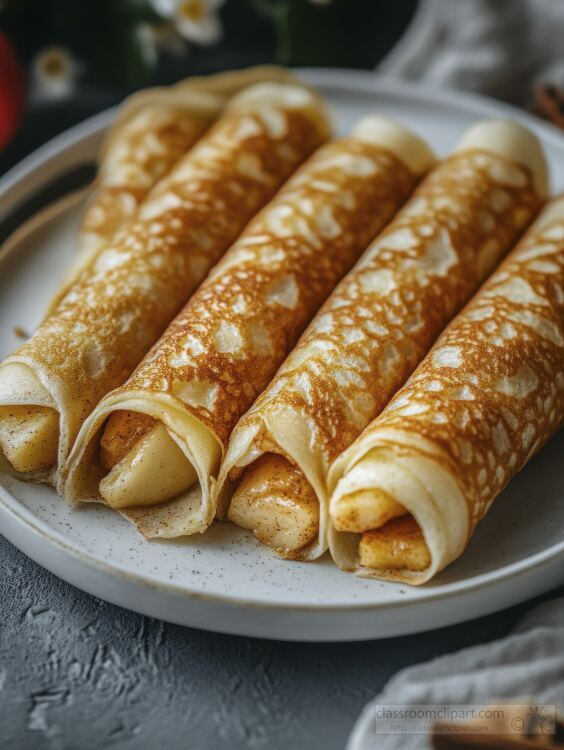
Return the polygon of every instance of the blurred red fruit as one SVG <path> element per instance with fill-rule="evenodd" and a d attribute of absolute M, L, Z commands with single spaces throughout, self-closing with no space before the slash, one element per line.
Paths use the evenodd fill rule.
<path fill-rule="evenodd" d="M 25 85 L 23 69 L 14 48 L 6 36 L 0 30 L 0 150 L 4 148 L 13 136 L 19 124 L 23 113 L 25 98 Z"/>

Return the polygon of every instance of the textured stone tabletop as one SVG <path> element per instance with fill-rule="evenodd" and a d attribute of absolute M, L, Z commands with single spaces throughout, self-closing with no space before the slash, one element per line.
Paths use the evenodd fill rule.
<path fill-rule="evenodd" d="M 171 625 L 126 611 L 80 592 L 39 567 L 0 536 L 0 747 L 51 750 L 96 750 L 104 748 L 227 750 L 257 748 L 302 750 L 343 748 L 350 730 L 363 705 L 402 667 L 506 634 L 531 603 L 461 625 L 414 636 L 350 644 L 298 644 L 226 636 Z"/>

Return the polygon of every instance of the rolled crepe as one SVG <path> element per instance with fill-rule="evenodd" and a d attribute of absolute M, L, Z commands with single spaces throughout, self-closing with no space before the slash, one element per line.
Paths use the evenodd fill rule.
<path fill-rule="evenodd" d="M 103 399 L 81 431 L 71 458 L 67 494 L 71 502 L 81 499 L 103 500 L 132 520 L 146 537 L 171 537 L 204 531 L 214 518 L 216 506 L 213 485 L 231 430 L 275 372 L 317 309 L 370 241 L 405 200 L 433 158 L 426 146 L 409 132 L 383 117 L 367 117 L 356 126 L 350 137 L 322 146 L 246 229 L 125 385 Z"/>
<path fill-rule="evenodd" d="M 78 240 L 78 252 L 68 270 L 63 282 L 51 301 L 47 311 L 48 316 L 68 291 L 80 273 L 109 243 L 116 232 L 135 212 L 139 205 L 158 181 L 164 177 L 205 131 L 220 108 L 222 100 L 197 92 L 192 91 L 185 95 L 185 101 L 176 104 L 147 106 L 126 122 L 119 131 L 114 131 L 102 151 L 94 193 L 86 207 Z"/>
<path fill-rule="evenodd" d="M 117 232 L 110 244 L 83 273 L 33 337 L 0 365 L 0 446 L 14 469 L 30 478 L 54 482 L 62 488 L 61 472 L 79 427 L 104 394 L 123 383 L 207 273 L 248 222 L 292 172 L 329 135 L 324 106 L 317 96 L 303 87 L 274 84 L 258 84 L 236 96 L 216 123 L 161 182 L 154 188 L 133 217 Z"/>
<path fill-rule="evenodd" d="M 146 90 L 130 96 L 121 107 L 116 123 L 111 127 L 100 151 L 99 166 L 94 192 L 86 208 L 79 237 L 77 255 L 48 309 L 47 314 L 51 313 L 81 272 L 109 242 L 119 227 L 134 214 L 138 206 L 156 184 L 193 145 L 219 114 L 229 97 L 251 84 L 263 81 L 278 82 L 297 82 L 296 78 L 284 69 L 271 66 L 259 66 L 254 68 L 202 77 L 193 77 L 172 86 Z"/>
<path fill-rule="evenodd" d="M 279 372 L 234 431 L 220 476 L 223 513 L 229 505 L 229 519 L 254 531 L 256 537 L 286 558 L 314 559 L 327 549 L 328 499 L 326 476 L 332 462 L 382 409 L 413 370 L 442 329 L 467 300 L 537 212 L 546 191 L 546 166 L 539 143 L 529 131 L 510 122 L 486 121 L 469 128 L 455 152 L 424 179 L 414 195 L 329 298 Z"/>
<path fill-rule="evenodd" d="M 520 243 L 439 338 L 406 385 L 332 467 L 330 512 L 336 528 L 358 533 L 331 533 L 331 547 L 337 563 L 345 569 L 354 569 L 362 575 L 417 584 L 424 583 L 463 553 L 475 528 L 506 485 L 564 422 L 564 196 L 548 205 Z M 391 508 L 393 521 L 385 518 Z"/>

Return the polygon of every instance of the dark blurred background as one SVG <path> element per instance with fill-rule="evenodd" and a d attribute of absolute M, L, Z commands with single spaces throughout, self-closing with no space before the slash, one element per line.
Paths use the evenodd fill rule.
<path fill-rule="evenodd" d="M 41 144 L 73 124 L 116 103 L 133 90 L 147 86 L 171 83 L 187 76 L 270 62 L 294 66 L 324 66 L 372 69 L 400 38 L 415 10 L 418 0 L 397 0 L 393 3 L 371 0 L 0 0 L 0 175 Z"/>

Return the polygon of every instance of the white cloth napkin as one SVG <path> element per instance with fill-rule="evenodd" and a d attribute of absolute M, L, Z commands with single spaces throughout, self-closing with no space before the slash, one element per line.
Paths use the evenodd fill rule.
<path fill-rule="evenodd" d="M 550 83 L 564 88 L 564 57 L 562 51 L 564 35 L 564 2 L 560 0 L 419 0 L 418 8 L 411 23 L 402 39 L 378 67 L 379 72 L 388 76 L 427 81 L 437 86 L 479 92 L 524 106 L 530 104 L 534 89 L 539 83 Z"/>
<path fill-rule="evenodd" d="M 357 722 L 349 739 L 348 750 L 425 750 L 430 747 L 428 736 L 415 734 L 387 735 L 379 734 L 376 713 L 386 705 L 414 706 L 423 704 L 448 705 L 464 704 L 475 705 L 509 701 L 525 703 L 530 700 L 539 705 L 545 704 L 564 706 L 564 596 L 542 604 L 528 613 L 511 635 L 504 639 L 466 649 L 401 671 L 387 684 L 382 693 L 366 706 Z"/>

